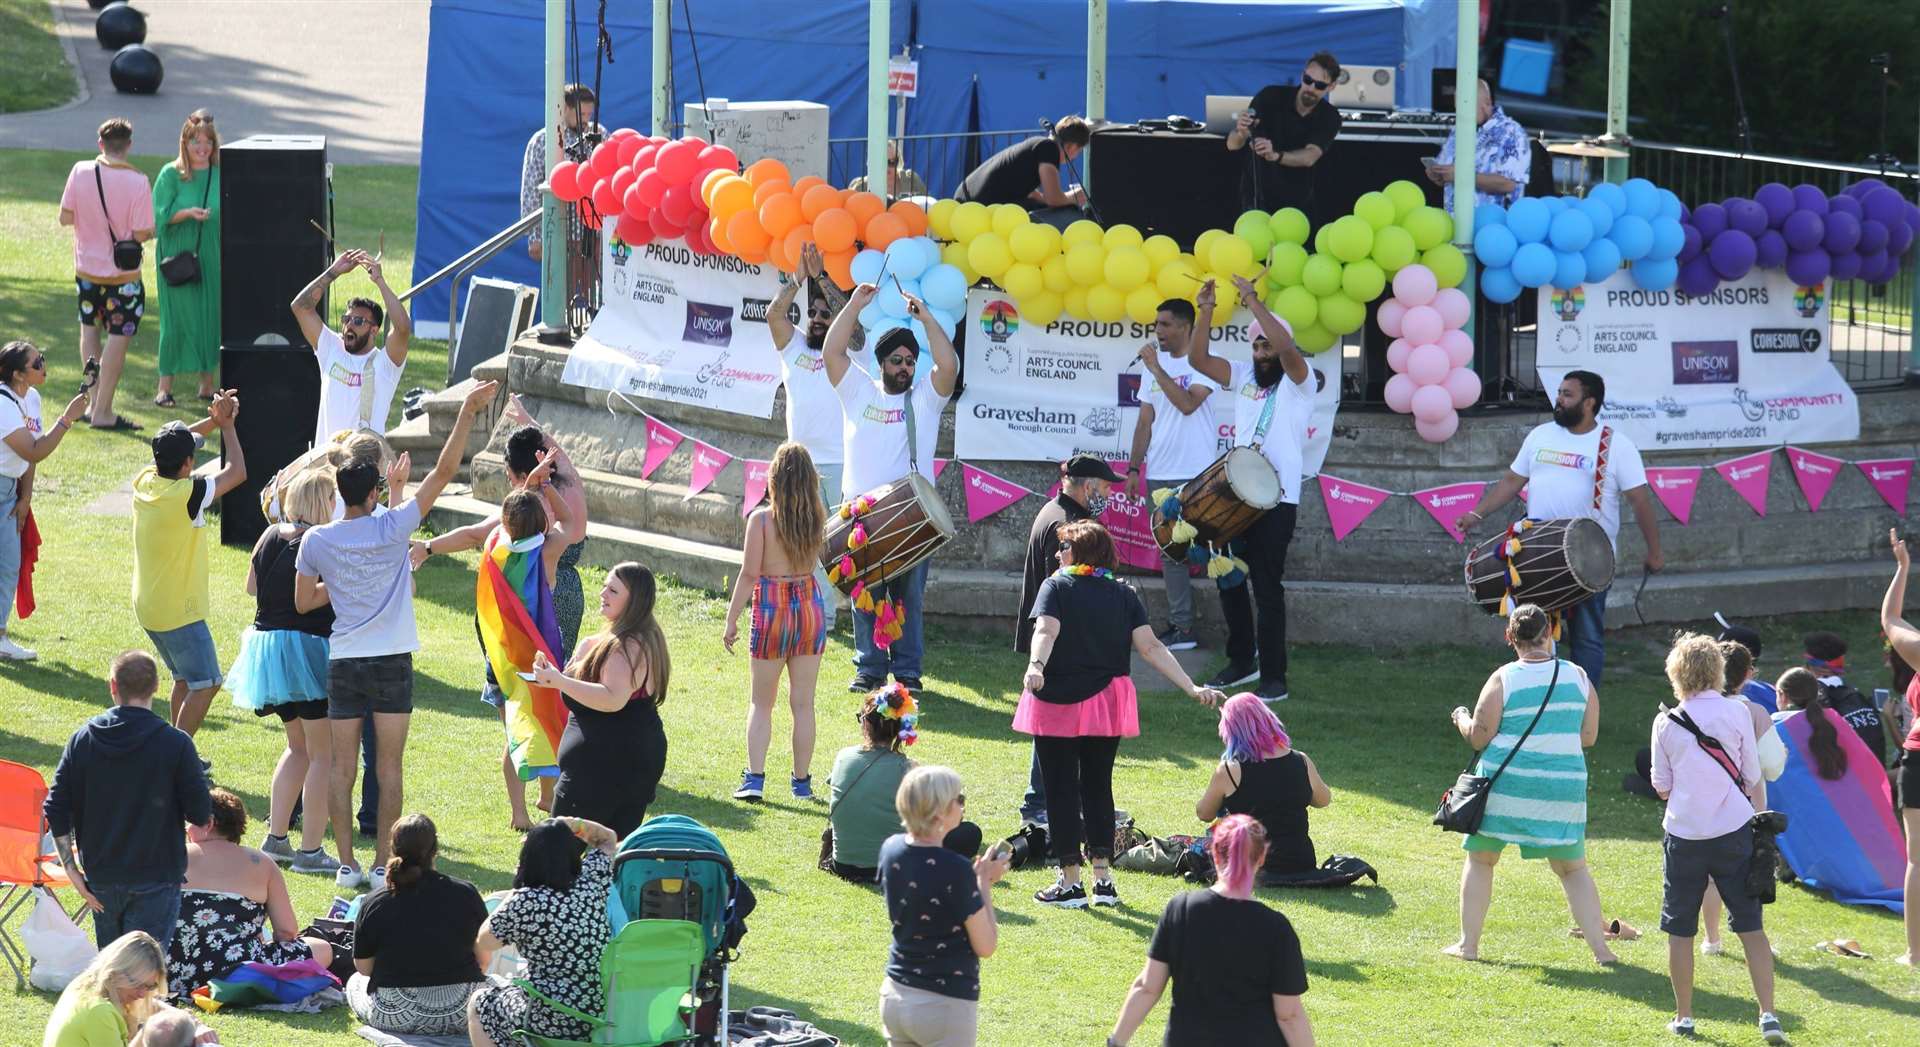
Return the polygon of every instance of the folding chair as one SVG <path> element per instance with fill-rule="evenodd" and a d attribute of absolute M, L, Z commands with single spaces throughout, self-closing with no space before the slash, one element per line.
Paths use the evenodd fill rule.
<path fill-rule="evenodd" d="M 30 959 L 21 943 L 7 929 L 7 923 L 40 891 L 47 891 L 50 898 L 54 888 L 70 884 L 55 856 L 44 853 L 41 846 L 48 829 L 42 809 L 49 790 L 45 779 L 38 770 L 16 762 L 0 760 L 0 954 L 16 976 L 16 991 L 23 990 Z"/>

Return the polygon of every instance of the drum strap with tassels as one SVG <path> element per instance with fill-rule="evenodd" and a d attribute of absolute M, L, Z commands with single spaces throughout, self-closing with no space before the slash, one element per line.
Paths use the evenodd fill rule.
<path fill-rule="evenodd" d="M 1597 518 L 1602 508 L 1604 483 L 1604 478 L 1609 459 L 1611 436 L 1611 426 L 1601 426 L 1597 449 L 1592 507 Z"/>
<path fill-rule="evenodd" d="M 1506 540 L 1498 545 L 1494 551 L 1494 556 L 1505 564 L 1507 588 L 1499 603 L 1498 613 L 1501 618 L 1509 617 L 1517 605 L 1512 592 L 1521 584 L 1520 572 L 1514 560 L 1525 547 L 1523 535 L 1535 526 L 1535 521 L 1523 518 L 1508 527 Z M 1548 615 L 1551 626 L 1551 638 L 1557 643 L 1562 637 L 1562 612 L 1553 610 Z M 1602 449 L 1606 445 L 1608 433 L 1603 430 L 1602 439 Z"/>

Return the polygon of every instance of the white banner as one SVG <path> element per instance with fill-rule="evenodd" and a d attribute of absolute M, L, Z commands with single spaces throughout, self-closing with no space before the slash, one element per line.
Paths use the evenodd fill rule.
<path fill-rule="evenodd" d="M 1607 397 L 1600 419 L 1618 427 L 1644 450 L 1671 448 L 1720 448 L 1850 440 L 1860 435 L 1856 396 L 1831 362 L 1826 287 L 1800 288 L 1780 270 L 1756 269 L 1742 280 L 1724 283 L 1706 297 L 1692 298 L 1677 290 L 1643 291 L 1624 270 L 1605 282 L 1566 292 L 1544 288 L 1539 295 L 1537 365 L 1544 389 L 1555 390 L 1569 369 L 1590 369 L 1606 380 Z"/>
<path fill-rule="evenodd" d="M 781 383 L 780 363 L 764 318 L 779 285 L 773 267 L 745 263 L 734 257 L 697 255 L 680 242 L 655 243 L 635 248 L 606 235 L 603 249 L 602 308 L 570 354 L 562 376 L 565 383 L 763 418 L 771 417 L 775 393 Z"/>
<path fill-rule="evenodd" d="M 955 455 L 974 460 L 1061 461 L 1079 452 L 1125 460 L 1130 454 L 1144 371 L 1136 358 L 1141 347 L 1154 337 L 1152 327 L 1127 320 L 1115 322 L 1078 321 L 1064 315 L 1042 328 L 1021 319 L 1012 297 L 1001 292 L 976 288 L 968 294 L 966 389 L 956 408 Z M 1304 473 L 1317 474 L 1326 456 L 1339 399 L 1341 358 L 1335 351 L 1307 357 L 1315 373 L 1317 396 L 1304 453 Z M 1227 322 L 1213 327 L 1209 351 L 1231 361 L 1251 359 L 1250 315 L 1238 308 Z M 1228 398 L 1210 397 L 1208 406 L 1215 408 L 1221 452 L 1233 444 L 1234 424 Z"/>

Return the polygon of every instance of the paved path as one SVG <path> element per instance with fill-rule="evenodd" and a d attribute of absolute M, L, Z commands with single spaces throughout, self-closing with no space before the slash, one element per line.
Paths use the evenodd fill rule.
<path fill-rule="evenodd" d="M 429 0 L 160 0 L 139 6 L 149 18 L 146 44 L 160 56 L 166 73 L 159 93 L 150 96 L 115 92 L 108 72 L 112 53 L 99 46 L 93 33 L 94 13 L 84 0 L 54 0 L 58 30 L 82 72 L 86 88 L 75 102 L 56 110 L 0 116 L 0 147 L 92 150 L 98 124 L 112 115 L 130 118 L 135 126 L 134 152 L 146 155 L 174 155 L 180 126 L 191 111 L 208 108 L 226 141 L 258 133 L 326 134 L 331 161 L 347 163 L 418 163 L 427 49 Z"/>

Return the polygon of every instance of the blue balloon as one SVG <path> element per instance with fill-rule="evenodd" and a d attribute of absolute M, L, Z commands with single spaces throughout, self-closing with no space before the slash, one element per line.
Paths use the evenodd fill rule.
<path fill-rule="evenodd" d="M 961 312 L 932 307 L 930 303 L 930 310 L 940 329 L 951 339 L 957 329 Z"/>
<path fill-rule="evenodd" d="M 886 316 L 893 318 L 895 325 L 908 315 L 907 303 L 893 280 L 887 280 L 879 288 L 873 301 Z"/>
<path fill-rule="evenodd" d="M 1490 225 L 1478 231 L 1473 239 L 1474 250 L 1477 257 L 1488 267 L 1503 267 L 1509 265 L 1518 245 L 1511 230 L 1505 225 Z M 1498 212 L 1491 208 L 1483 210 Z"/>
<path fill-rule="evenodd" d="M 1579 207 L 1569 207 L 1554 215 L 1549 227 L 1549 240 L 1556 252 L 1576 253 L 1584 249 L 1594 236 L 1593 223 Z"/>
<path fill-rule="evenodd" d="M 920 279 L 925 299 L 931 308 L 956 312 L 964 309 L 967 289 L 965 277 L 957 267 L 944 263 L 933 266 Z"/>
<path fill-rule="evenodd" d="M 889 244 L 885 250 L 886 271 L 888 275 L 903 280 L 918 278 L 926 267 L 926 261 L 921 246 L 911 238 L 900 238 Z"/>
<path fill-rule="evenodd" d="M 1520 295 L 1522 287 L 1508 267 L 1487 267 L 1480 273 L 1479 290 L 1490 301 L 1501 304 L 1510 303 Z"/>
<path fill-rule="evenodd" d="M 1610 238 L 1599 237 L 1592 240 L 1581 253 L 1586 266 L 1586 283 L 1600 283 L 1612 277 L 1621 267 L 1622 261 L 1618 248 Z"/>
<path fill-rule="evenodd" d="M 1678 219 L 1673 217 L 1660 217 L 1651 222 L 1652 240 L 1651 246 L 1645 257 L 1654 260 L 1675 259 L 1685 245 L 1685 232 Z"/>
<path fill-rule="evenodd" d="M 1507 216 L 1504 208 L 1489 206 L 1479 206 L 1474 209 L 1474 228 L 1476 233 L 1490 225 L 1505 225 Z"/>
<path fill-rule="evenodd" d="M 916 366 L 916 371 L 926 371 L 931 369 L 925 365 L 931 363 L 928 359 L 930 342 L 924 325 L 917 319 L 910 319 L 906 325 L 920 350 L 919 359 Z"/>
<path fill-rule="evenodd" d="M 858 319 L 862 327 L 870 333 L 878 328 L 897 326 L 881 308 L 877 295 L 875 300 L 870 301 L 858 314 Z"/>
<path fill-rule="evenodd" d="M 1557 260 L 1552 250 L 1542 243 L 1528 243 L 1520 246 L 1516 251 L 1510 266 L 1514 277 L 1522 286 L 1533 288 L 1543 286 L 1553 279 L 1557 271 Z"/>
<path fill-rule="evenodd" d="M 1664 290 L 1672 286 L 1677 280 L 1679 271 L 1678 263 L 1672 259 L 1655 260 L 1649 258 L 1634 262 L 1631 267 L 1631 272 L 1636 285 L 1642 289 L 1653 291 Z"/>
<path fill-rule="evenodd" d="M 1627 204 L 1625 194 L 1619 185 L 1612 183 L 1602 183 L 1589 190 L 1587 199 L 1601 202 L 1611 210 L 1616 217 L 1626 212 Z"/>
<path fill-rule="evenodd" d="M 1654 218 L 1660 209 L 1660 199 L 1657 188 L 1646 178 L 1630 178 L 1621 187 L 1626 203 L 1626 213 L 1647 220 Z"/>
<path fill-rule="evenodd" d="M 1653 233 L 1650 224 L 1642 217 L 1630 213 L 1618 217 L 1609 235 L 1619 249 L 1623 260 L 1629 262 L 1638 260 L 1650 252 L 1653 242 Z"/>
<path fill-rule="evenodd" d="M 1593 228 L 1593 236 L 1597 238 L 1607 236 L 1615 219 L 1615 212 L 1602 201 L 1589 196 L 1581 201 L 1578 206 L 1581 212 L 1587 216 Z"/>
<path fill-rule="evenodd" d="M 1552 216 L 1551 210 L 1542 199 L 1534 197 L 1524 197 L 1509 205 L 1506 224 L 1519 244 L 1541 243 L 1547 236 Z"/>
<path fill-rule="evenodd" d="M 1548 209 L 1550 215 L 1557 215 L 1567 209 L 1569 201 L 1562 197 L 1550 196 L 1540 198 Z"/>
<path fill-rule="evenodd" d="M 1656 214 L 1656 218 L 1670 218 L 1678 221 L 1683 215 L 1684 206 L 1676 194 L 1668 189 L 1662 188 L 1657 190 L 1660 200 L 1660 204 Z"/>
<path fill-rule="evenodd" d="M 850 264 L 849 268 L 853 281 L 857 284 L 871 284 L 876 282 L 886 262 L 886 256 L 880 251 L 868 248 L 858 252 Z"/>
<path fill-rule="evenodd" d="M 1586 264 L 1582 254 L 1574 251 L 1555 251 L 1554 255 L 1555 259 L 1555 271 L 1550 281 L 1554 287 L 1571 290 L 1585 282 Z"/>

